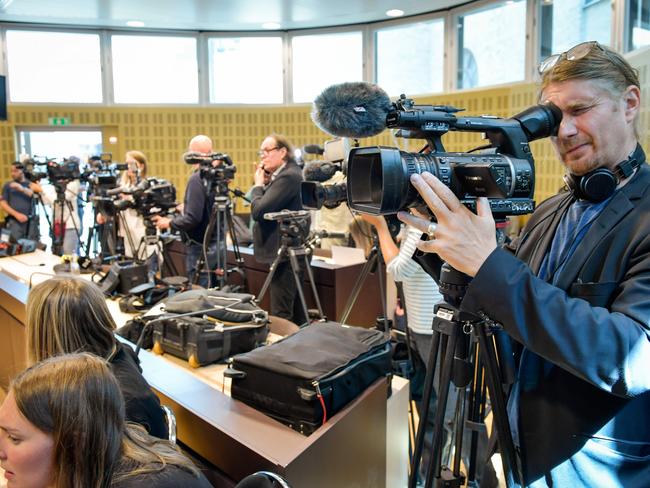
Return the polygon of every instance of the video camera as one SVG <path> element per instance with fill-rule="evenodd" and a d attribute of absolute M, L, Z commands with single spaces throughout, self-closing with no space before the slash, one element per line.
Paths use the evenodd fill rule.
<path fill-rule="evenodd" d="M 140 215 L 144 217 L 145 221 L 150 220 L 152 216 L 167 214 L 172 209 L 176 207 L 176 190 L 173 184 L 166 180 L 154 177 L 150 177 L 142 180 L 139 184 L 132 188 L 117 188 L 106 191 L 106 196 L 93 197 L 99 211 L 106 216 L 114 216 L 119 212 L 133 207 Z M 122 194 L 129 195 L 131 198 L 122 198 Z"/>
<path fill-rule="evenodd" d="M 87 167 L 80 177 L 80 180 L 88 182 L 90 186 L 89 191 L 96 195 L 105 195 L 107 191 L 116 188 L 118 179 L 119 171 L 123 171 L 128 169 L 128 164 L 124 163 L 112 163 L 112 153 L 103 153 L 96 156 L 91 156 L 88 160 Z"/>
<path fill-rule="evenodd" d="M 422 152 L 412 153 L 389 147 L 374 147 L 352 148 L 347 163 L 348 203 L 351 208 L 364 213 L 384 215 L 423 204 L 421 198 L 410 182 L 410 175 L 427 171 L 436 176 L 470 209 L 475 210 L 477 197 L 487 197 L 496 219 L 531 213 L 534 208 L 534 163 L 528 142 L 556 134 L 561 118 L 561 111 L 552 104 L 534 106 L 509 119 L 503 119 L 491 116 L 458 117 L 454 114 L 461 110 L 451 106 L 417 105 L 403 95 L 394 104 L 379 86 L 366 83 L 346 83 L 329 87 L 315 99 L 312 117 L 320 128 L 334 135 L 353 137 L 368 137 L 379 133 L 386 128 L 399 128 L 395 136 L 427 140 L 427 145 Z M 483 132 L 491 144 L 480 148 L 481 152 L 446 153 L 440 138 L 450 131 Z"/>
<path fill-rule="evenodd" d="M 228 154 L 215 152 L 211 153 L 188 152 L 183 155 L 184 163 L 193 165 L 200 164 L 200 176 L 204 181 L 215 182 L 220 182 L 234 179 L 236 171 L 236 167 Z M 213 162 L 218 161 L 221 163 L 214 167 Z"/>
<path fill-rule="evenodd" d="M 337 138 L 326 141 L 322 152 L 324 160 L 307 163 L 303 171 L 305 181 L 301 182 L 301 195 L 303 207 L 316 210 L 325 207 L 331 209 L 335 208 L 347 200 L 347 186 L 345 181 L 327 185 L 321 184 L 331 179 L 340 170 L 345 176 L 348 156 L 351 146 L 349 139 L 345 138 Z"/>

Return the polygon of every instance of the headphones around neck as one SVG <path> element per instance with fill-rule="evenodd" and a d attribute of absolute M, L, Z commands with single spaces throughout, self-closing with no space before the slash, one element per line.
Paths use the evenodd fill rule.
<path fill-rule="evenodd" d="M 577 176 L 569 173 L 564 175 L 564 181 L 569 191 L 577 198 L 597 203 L 605 200 L 613 194 L 621 180 L 627 178 L 633 174 L 636 169 L 645 161 L 645 155 L 640 145 L 637 145 L 636 149 L 628 158 L 617 165 L 614 171 L 607 168 L 598 168 L 582 176 Z"/>

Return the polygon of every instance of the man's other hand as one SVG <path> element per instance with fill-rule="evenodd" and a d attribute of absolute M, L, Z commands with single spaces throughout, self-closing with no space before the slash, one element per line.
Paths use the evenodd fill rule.
<path fill-rule="evenodd" d="M 167 217 L 159 216 L 154 216 L 153 215 L 152 220 L 158 229 L 163 230 L 170 228 L 171 224 L 171 219 Z"/>
<path fill-rule="evenodd" d="M 17 221 L 21 223 L 26 223 L 28 220 L 28 216 L 22 213 L 18 212 L 16 212 L 16 213 L 14 216 Z"/>
<path fill-rule="evenodd" d="M 37 182 L 31 182 L 29 186 L 30 189 L 35 193 L 41 193 L 43 190 L 41 185 Z"/>

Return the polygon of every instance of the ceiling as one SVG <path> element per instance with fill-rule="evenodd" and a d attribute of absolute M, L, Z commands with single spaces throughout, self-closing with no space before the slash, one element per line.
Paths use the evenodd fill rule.
<path fill-rule="evenodd" d="M 465 0 L 156 0 L 0 0 L 0 21 L 27 23 L 41 23 L 85 27 L 128 28 L 126 21 L 143 21 L 145 29 L 166 29 L 210 31 L 261 31 L 263 23 L 274 22 L 280 25 L 276 30 L 288 30 L 357 24 L 389 19 L 385 11 L 392 9 L 399 9 L 409 16 L 445 9 L 466 2 Z"/>

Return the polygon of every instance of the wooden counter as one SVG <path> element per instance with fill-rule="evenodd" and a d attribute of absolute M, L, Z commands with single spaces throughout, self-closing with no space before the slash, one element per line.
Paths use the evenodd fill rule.
<path fill-rule="evenodd" d="M 234 481 L 258 470 L 271 470 L 284 476 L 294 488 L 396 487 L 405 485 L 407 426 L 407 383 L 400 379 L 393 383 L 393 394 L 389 402 L 393 417 L 387 421 L 387 386 L 385 380 L 378 381 L 308 438 L 238 401 L 234 400 L 215 386 L 215 374 L 220 374 L 218 365 L 191 371 L 185 362 L 141 350 L 140 357 L 145 377 L 163 402 L 175 412 L 178 440 Z M 24 312 L 29 280 L 36 282 L 44 280 L 56 259 L 43 253 L 30 255 L 0 259 L 0 334 L 0 386 L 6 389 L 11 377 L 23 368 L 25 363 Z M 392 471 L 387 473 L 387 446 L 403 446 L 401 459 L 391 454 Z M 120 326 L 128 316 L 120 313 L 116 302 L 108 300 L 108 305 Z M 393 480 L 397 477 L 401 482 L 387 481 L 387 475 Z"/>

